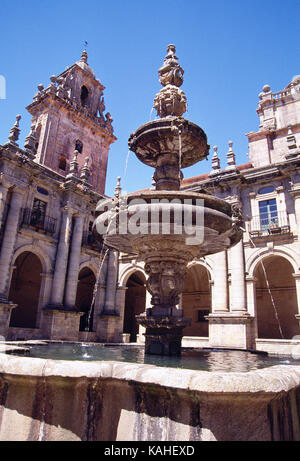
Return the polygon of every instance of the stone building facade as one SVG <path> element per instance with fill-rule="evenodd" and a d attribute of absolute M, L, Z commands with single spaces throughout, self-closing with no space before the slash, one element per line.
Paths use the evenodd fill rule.
<path fill-rule="evenodd" d="M 103 93 L 104 88 L 87 62 L 87 54 L 84 50 L 81 59 L 58 76 L 51 76 L 49 86 L 40 85 L 32 103 L 27 108 L 32 116 L 31 128 L 22 149 L 18 144 L 20 129 L 19 125 L 21 116 L 17 116 L 6 143 L 0 147 L 0 219 L 1 223 L 0 278 L 0 335 L 7 339 L 28 339 L 45 338 L 61 340 L 96 340 L 107 341 L 106 334 L 99 331 L 99 319 L 107 311 L 113 289 L 106 298 L 105 286 L 117 286 L 114 279 L 117 269 L 117 257 L 114 252 L 104 255 L 103 249 L 95 240 L 91 232 L 96 204 L 104 195 L 109 145 L 115 141 L 110 113 L 105 113 Z M 114 315 L 115 304 L 110 314 Z M 97 273 L 101 265 L 101 276 Z"/>
<path fill-rule="evenodd" d="M 40 85 L 32 103 L 27 108 L 32 116 L 32 126 L 22 149 L 18 146 L 20 115 L 11 130 L 8 142 L 0 147 L 0 335 L 6 339 L 41 339 L 106 342 L 143 341 L 142 327 L 138 328 L 135 319 L 151 302 L 145 289 L 146 275 L 143 263 L 125 254 L 109 251 L 96 242 L 91 231 L 97 202 L 104 196 L 109 147 L 115 140 L 110 113 L 105 113 L 102 85 L 87 62 L 87 53 L 83 52 L 80 60 L 57 77 L 51 76 L 49 86 Z M 226 200 L 242 210 L 244 221 L 244 236 L 242 241 L 229 250 L 194 261 L 189 265 L 181 300 L 184 316 L 192 319 L 191 325 L 185 329 L 183 345 L 215 347 L 247 348 L 289 353 L 299 341 L 300 297 L 300 75 L 282 91 L 274 93 L 267 84 L 260 93 L 258 107 L 259 127 L 257 132 L 248 133 L 249 147 L 248 163 L 237 165 L 232 141 L 228 143 L 227 165 L 222 167 L 217 146 L 213 147 L 211 171 L 203 175 L 182 180 L 182 189 L 196 192 L 203 190 Z"/>

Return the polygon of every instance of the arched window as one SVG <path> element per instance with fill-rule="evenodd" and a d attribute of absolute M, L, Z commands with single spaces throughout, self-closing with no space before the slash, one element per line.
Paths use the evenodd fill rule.
<path fill-rule="evenodd" d="M 86 106 L 88 101 L 88 95 L 89 93 L 87 87 L 83 85 L 81 89 L 81 94 L 80 98 L 81 100 L 81 104 L 82 106 Z"/>
<path fill-rule="evenodd" d="M 272 186 L 267 186 L 263 188 L 261 188 L 258 192 L 258 194 L 263 195 L 263 194 L 267 194 L 273 192 L 274 192 L 275 188 Z"/>
<path fill-rule="evenodd" d="M 59 169 L 64 170 L 62 171 L 66 171 L 67 161 L 66 162 L 66 157 L 63 155 L 61 155 L 59 161 Z"/>
<path fill-rule="evenodd" d="M 82 153 L 83 148 L 83 144 L 80 140 L 76 140 L 75 145 L 75 150 L 76 150 L 80 153 Z"/>
<path fill-rule="evenodd" d="M 94 288 L 96 280 L 95 276 L 89 268 L 85 267 L 79 272 L 77 290 L 76 299 L 75 303 L 77 307 L 79 312 L 84 312 L 84 315 L 80 319 L 80 331 L 93 331 L 93 313 L 94 309 L 93 302 L 93 296 Z"/>

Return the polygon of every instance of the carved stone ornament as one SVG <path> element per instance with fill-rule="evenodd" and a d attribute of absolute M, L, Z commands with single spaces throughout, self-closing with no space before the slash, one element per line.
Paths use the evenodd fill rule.
<path fill-rule="evenodd" d="M 187 105 L 185 93 L 179 89 L 183 82 L 183 70 L 179 64 L 177 56 L 175 54 L 176 49 L 174 45 L 170 45 L 166 48 L 168 53 L 166 57 L 163 66 L 158 70 L 160 83 L 165 87 L 155 96 L 154 103 L 154 107 L 156 110 L 159 117 L 176 116 L 180 117 L 187 109 Z"/>

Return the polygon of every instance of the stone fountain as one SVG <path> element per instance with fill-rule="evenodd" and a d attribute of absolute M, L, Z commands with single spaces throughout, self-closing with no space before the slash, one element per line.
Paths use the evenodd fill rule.
<path fill-rule="evenodd" d="M 159 80 L 163 87 L 154 100 L 154 107 L 159 117 L 139 127 L 129 138 L 129 147 L 141 162 L 154 168 L 154 188 L 147 191 L 132 193 L 123 198 L 119 188 L 114 198 L 98 203 L 95 225 L 95 232 L 102 235 L 104 242 L 109 248 L 135 255 L 145 262 L 145 270 L 148 275 L 146 287 L 152 296 L 151 302 L 152 306 L 146 309 L 146 313 L 137 317 L 137 322 L 145 328 L 145 353 L 163 355 L 180 355 L 183 329 L 190 324 L 190 319 L 184 318 L 182 310 L 179 306 L 180 296 L 182 292 L 188 263 L 194 259 L 226 249 L 237 243 L 241 238 L 241 215 L 240 211 L 221 199 L 215 198 L 205 191 L 198 193 L 180 191 L 180 185 L 183 177 L 181 169 L 190 166 L 207 157 L 209 149 L 205 132 L 197 125 L 182 117 L 187 109 L 186 95 L 180 88 L 183 82 L 183 70 L 179 64 L 174 45 L 169 45 L 163 65 L 159 70 Z M 130 220 L 139 225 L 133 226 Z"/>

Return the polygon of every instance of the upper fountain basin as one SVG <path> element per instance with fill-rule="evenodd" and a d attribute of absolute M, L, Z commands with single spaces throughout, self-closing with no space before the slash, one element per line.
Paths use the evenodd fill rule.
<path fill-rule="evenodd" d="M 140 161 L 152 167 L 156 167 L 158 162 L 158 157 L 164 154 L 173 154 L 175 163 L 179 161 L 179 168 L 183 168 L 188 167 L 205 158 L 209 152 L 209 146 L 207 143 L 207 138 L 205 132 L 197 125 L 184 118 L 180 117 L 169 116 L 164 118 L 154 120 L 143 125 L 130 135 L 128 143 L 129 147 L 136 155 Z"/>

